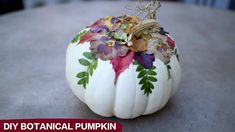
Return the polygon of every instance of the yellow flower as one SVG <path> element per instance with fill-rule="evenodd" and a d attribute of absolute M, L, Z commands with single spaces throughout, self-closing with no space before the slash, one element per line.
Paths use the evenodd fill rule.
<path fill-rule="evenodd" d="M 105 25 L 110 29 L 114 28 L 113 27 L 113 23 L 112 25 L 111 21 L 113 17 L 111 16 L 107 16 L 105 19 Z"/>

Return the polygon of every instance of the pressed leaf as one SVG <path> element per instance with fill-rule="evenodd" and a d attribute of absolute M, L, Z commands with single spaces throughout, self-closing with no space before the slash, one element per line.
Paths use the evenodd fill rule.
<path fill-rule="evenodd" d="M 144 89 L 144 94 L 147 94 L 147 96 L 152 93 L 152 89 L 154 88 L 153 84 L 149 82 L 146 82 L 142 87 L 143 91 Z"/>
<path fill-rule="evenodd" d="M 83 83 L 83 86 L 86 90 L 86 83 Z"/>
<path fill-rule="evenodd" d="M 147 41 L 146 41 L 143 39 L 136 39 L 134 36 L 132 40 L 133 44 L 130 48 L 136 52 L 140 52 L 148 50 L 147 49 Z"/>
<path fill-rule="evenodd" d="M 176 56 L 179 63 L 180 59 L 179 61 L 179 55 L 177 54 Z"/>
<path fill-rule="evenodd" d="M 94 59 L 93 55 L 89 52 L 84 52 L 83 54 L 86 58 L 91 60 Z"/>
<path fill-rule="evenodd" d="M 104 21 L 101 19 L 97 21 L 90 26 L 89 27 L 92 33 L 93 32 L 94 33 L 98 33 L 103 31 L 107 29 L 107 27 L 105 25 Z"/>
<path fill-rule="evenodd" d="M 129 52 L 126 56 L 122 57 L 119 57 L 121 56 L 115 58 L 111 60 L 111 64 L 113 65 L 113 68 L 115 72 L 115 83 L 118 78 L 121 72 L 122 73 L 126 68 L 130 67 L 129 66 L 133 61 L 134 53 L 133 51 L 129 51 Z"/>
<path fill-rule="evenodd" d="M 139 84 L 144 84 L 148 78 L 147 77 L 146 75 L 145 77 L 140 80 Z"/>
<path fill-rule="evenodd" d="M 178 61 L 179 63 L 179 55 L 177 49 L 178 48 L 175 48 L 174 53 L 175 54 Z"/>
<path fill-rule="evenodd" d="M 142 71 L 138 74 L 138 78 L 141 78 L 145 76 L 146 75 L 146 71 Z"/>
<path fill-rule="evenodd" d="M 147 82 L 143 84 L 141 88 L 143 90 L 148 89 L 149 85 L 149 83 Z"/>
<path fill-rule="evenodd" d="M 170 71 L 171 67 L 170 65 L 167 65 L 168 78 L 168 79 L 172 78 L 171 77 Z"/>
<path fill-rule="evenodd" d="M 88 76 L 86 76 L 86 83 L 89 83 L 89 72 L 88 74 L 87 72 Z"/>
<path fill-rule="evenodd" d="M 149 69 L 153 70 L 157 68 L 154 66 L 151 68 Z"/>
<path fill-rule="evenodd" d="M 79 39 L 79 34 L 77 34 L 73 39 L 71 42 L 74 43 L 78 41 Z"/>
<path fill-rule="evenodd" d="M 98 64 L 98 60 L 96 59 L 94 63 L 93 68 L 96 69 Z"/>
<path fill-rule="evenodd" d="M 116 39 L 126 41 L 127 39 L 127 34 L 125 33 L 119 32 L 115 32 L 114 34 L 113 32 L 113 37 Z"/>
<path fill-rule="evenodd" d="M 84 52 L 83 54 L 87 59 L 91 59 L 91 62 L 90 62 L 87 60 L 83 58 L 81 59 L 79 59 L 79 63 L 82 65 L 87 67 L 87 71 L 84 71 L 77 74 L 77 78 L 82 78 L 78 81 L 78 85 L 83 85 L 84 88 L 86 88 L 86 87 L 89 82 L 89 75 L 91 75 L 92 76 L 97 66 L 98 60 L 92 56 L 91 56 L 92 54 L 88 52 Z M 92 59 L 90 58 L 93 57 Z"/>
<path fill-rule="evenodd" d="M 150 82 L 149 83 L 149 88 L 154 89 L 154 85 Z"/>
<path fill-rule="evenodd" d="M 85 30 L 81 32 L 76 35 L 71 42 L 74 43 L 80 40 L 82 36 L 83 37 L 86 33 L 90 32 L 90 30 Z"/>
<path fill-rule="evenodd" d="M 81 85 L 82 84 L 86 83 L 86 78 L 83 78 L 79 80 L 77 84 Z"/>
<path fill-rule="evenodd" d="M 150 76 L 148 78 L 149 81 L 156 82 L 158 80 L 154 77 Z"/>
<path fill-rule="evenodd" d="M 144 85 L 142 85 L 141 88 L 141 90 L 145 90 L 146 86 Z"/>
<path fill-rule="evenodd" d="M 138 63 L 139 62 L 135 61 L 134 60 L 133 65 L 138 65 Z"/>
<path fill-rule="evenodd" d="M 166 66 L 168 67 L 166 68 L 171 69 L 171 66 L 169 65 Z"/>
<path fill-rule="evenodd" d="M 177 54 L 177 50 L 176 47 L 174 53 Z"/>
<path fill-rule="evenodd" d="M 148 69 L 144 68 L 141 64 L 138 64 L 136 71 L 139 72 L 138 77 L 139 78 L 140 78 L 139 84 L 143 86 L 141 86 L 141 90 L 145 91 L 144 92 L 144 94 L 148 95 L 147 96 L 152 93 L 152 89 L 154 89 L 154 84 L 153 86 L 152 82 L 156 82 L 157 80 L 157 78 L 155 77 L 157 74 L 154 70 L 157 68 L 154 66 L 150 67 L 150 69 Z"/>
<path fill-rule="evenodd" d="M 98 20 L 90 26 L 88 27 L 91 28 L 98 27 L 104 25 L 104 23 L 102 19 L 100 19 Z"/>
<path fill-rule="evenodd" d="M 156 72 L 152 70 L 148 70 L 147 73 L 147 74 L 152 75 L 157 75 L 157 73 Z"/>
<path fill-rule="evenodd" d="M 147 96 L 152 93 L 152 90 L 150 89 L 146 89 L 146 92 L 145 93 Z"/>
<path fill-rule="evenodd" d="M 139 65 L 138 64 L 136 71 L 141 71 L 145 68 L 143 66 Z"/>
<path fill-rule="evenodd" d="M 167 34 L 166 37 L 167 35 L 167 42 L 170 47 L 170 48 L 174 49 L 175 45 L 175 41 L 171 38 L 171 36 Z"/>
<path fill-rule="evenodd" d="M 78 78 L 82 78 L 86 76 L 88 74 L 85 72 L 81 72 L 77 74 L 76 77 Z"/>
<path fill-rule="evenodd" d="M 91 77 L 92 76 L 94 71 L 97 67 L 98 62 L 96 58 L 92 63 L 89 68 L 90 72 Z"/>
<path fill-rule="evenodd" d="M 77 44 L 79 44 L 90 41 L 92 38 L 93 37 L 98 34 L 96 33 L 89 32 L 87 33 L 81 37 L 80 42 Z"/>
<path fill-rule="evenodd" d="M 92 66 L 90 66 L 89 70 L 91 77 L 93 74 L 93 70 L 94 70 Z"/>
<path fill-rule="evenodd" d="M 81 65 L 88 66 L 90 65 L 90 62 L 88 60 L 84 59 L 79 59 L 79 62 Z"/>

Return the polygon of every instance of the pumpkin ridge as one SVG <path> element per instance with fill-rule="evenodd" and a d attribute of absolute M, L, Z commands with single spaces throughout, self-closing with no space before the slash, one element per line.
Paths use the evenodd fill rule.
<path fill-rule="evenodd" d="M 167 74 L 165 65 L 160 59 L 156 59 L 154 63 L 154 66 L 156 66 L 156 69 L 154 71 L 158 73 L 156 76 L 158 76 L 158 81 L 154 83 L 154 87 L 155 87 L 153 91 L 153 93 L 148 96 L 148 104 L 143 115 L 145 115 L 153 113 L 158 110 L 159 110 L 162 105 L 163 99 L 164 101 L 165 88 L 166 84 L 165 80 L 167 80 Z M 159 100 L 156 103 L 155 99 Z M 159 94 L 160 92 L 162 96 L 159 96 Z M 165 69 L 162 69 L 163 68 Z M 164 76 L 166 77 L 163 77 Z"/>
<path fill-rule="evenodd" d="M 115 89 L 114 93 L 115 92 L 114 96 L 113 105 L 113 110 L 112 111 L 113 115 L 116 115 L 115 111 L 116 103 L 117 91 L 116 93 L 117 89 L 117 85 L 116 85 L 114 85 L 114 91 Z M 116 82 L 116 84 L 118 83 L 118 79 Z"/>
<path fill-rule="evenodd" d="M 135 94 L 133 103 L 133 107 L 131 117 L 134 118 L 134 112 L 136 100 L 137 96 L 136 98 L 137 94 L 137 87 L 138 89 L 137 84 L 138 84 L 137 81 L 138 81 L 137 78 L 137 73 L 135 71 L 135 66 L 131 63 L 132 68 L 132 72 L 135 76 L 134 75 L 135 81 L 135 86 L 136 86 L 135 90 Z"/>
<path fill-rule="evenodd" d="M 141 114 L 144 115 L 145 114 L 149 104 L 149 97 L 151 96 L 147 96 L 147 98 L 145 108 L 143 113 Z"/>
<path fill-rule="evenodd" d="M 167 80 L 163 80 L 164 82 L 162 83 L 169 83 L 166 81 L 169 81 L 168 71 L 166 70 L 168 70 L 166 66 L 166 64 L 164 64 L 163 68 L 165 69 L 161 69 L 165 71 L 165 74 L 167 74 Z M 167 84 L 165 85 L 161 87 L 165 87 L 165 88 L 162 88 L 164 89 L 163 93 L 164 91 L 163 96 L 161 99 L 161 102 L 164 102 L 166 94 L 166 88 L 166 87 L 164 86 L 168 85 Z M 157 110 L 159 110 L 163 107 L 161 106 L 164 106 L 164 103 L 161 103 L 157 108 Z M 157 69 L 156 68 L 156 70 L 157 70 Z"/>
<path fill-rule="evenodd" d="M 87 106 L 90 107 L 89 105 L 89 101 L 86 99 L 90 98 L 88 96 L 88 92 L 90 91 L 86 90 L 90 88 L 90 83 L 87 84 L 87 89 L 85 89 L 85 101 Z M 97 88 L 95 89 L 93 89 L 94 94 L 93 98 L 96 97 L 95 94 L 97 92 Z M 101 81 L 97 80 L 96 83 Z M 99 67 L 100 66 L 97 66 L 97 70 Z M 91 110 L 93 111 L 92 108 Z M 100 78 L 99 77 L 99 79 L 100 79 Z"/>
<path fill-rule="evenodd" d="M 175 54 L 173 57 L 172 55 L 171 67 L 172 65 L 171 75 L 172 73 L 171 77 L 172 75 L 172 87 L 171 96 L 173 96 L 173 95 L 177 89 L 180 81 L 181 79 L 181 71 L 180 62 L 179 62 L 177 57 Z"/>
<path fill-rule="evenodd" d="M 147 96 L 147 99 L 145 108 L 143 113 L 142 114 L 142 115 L 146 115 L 145 114 L 149 104 L 149 100 L 150 96 L 154 96 L 151 94 Z M 152 65 L 156 67 L 154 70 L 157 74 L 157 69 L 156 60 L 152 63 L 154 64 Z M 157 90 L 156 89 L 155 85 L 153 90 Z M 157 81 L 156 83 L 158 83 Z"/>

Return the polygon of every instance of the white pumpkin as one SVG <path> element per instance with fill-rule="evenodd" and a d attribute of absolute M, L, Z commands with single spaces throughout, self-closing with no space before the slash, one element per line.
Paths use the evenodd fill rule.
<path fill-rule="evenodd" d="M 169 99 L 176 91 L 180 81 L 181 77 L 181 68 L 176 56 L 172 54 L 169 65 L 171 66 L 170 73 L 171 78 L 168 78 L 168 73 L 166 65 L 160 60 L 157 57 L 154 62 L 154 66 L 156 66 L 155 72 L 157 73 L 156 77 L 158 82 L 153 82 L 154 86 L 152 93 L 147 96 L 141 89 L 141 86 L 137 77 L 138 73 L 136 71 L 136 65 L 130 64 L 128 69 L 121 73 L 114 85 L 115 73 L 112 66 L 109 61 L 103 61 L 100 59 L 98 59 L 98 65 L 92 76 L 90 78 L 89 82 L 86 87 L 86 89 L 81 85 L 77 84 L 79 78 L 76 77 L 77 73 L 87 70 L 86 67 L 79 64 L 78 60 L 83 57 L 83 53 L 87 51 L 88 53 L 90 50 L 90 46 L 89 42 L 86 42 L 78 45 L 74 43 L 69 44 L 67 49 L 66 62 L 66 77 L 69 84 L 74 94 L 83 102 L 94 112 L 102 116 L 108 117 L 115 116 L 119 118 L 126 119 L 135 118 L 142 115 L 146 115 L 151 114 L 161 109 L 167 103 Z"/>

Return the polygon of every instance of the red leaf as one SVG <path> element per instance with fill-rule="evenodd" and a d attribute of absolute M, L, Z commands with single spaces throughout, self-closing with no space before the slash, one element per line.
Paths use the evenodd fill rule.
<path fill-rule="evenodd" d="M 78 44 L 90 41 L 92 38 L 93 37 L 98 33 L 94 33 L 90 32 L 81 37 L 80 42 Z"/>
<path fill-rule="evenodd" d="M 133 62 L 134 56 L 134 51 L 129 51 L 129 52 L 126 56 L 122 57 L 119 57 L 121 56 L 115 58 L 111 60 L 112 66 L 113 64 L 113 68 L 115 72 L 115 84 L 120 74 L 121 73 L 126 69 L 130 66 L 129 65 Z"/>
<path fill-rule="evenodd" d="M 102 19 L 101 19 L 97 21 L 90 26 L 87 27 L 89 28 L 94 28 L 95 27 L 104 25 L 104 23 Z"/>
<path fill-rule="evenodd" d="M 172 39 L 170 35 L 167 35 L 167 43 L 169 44 L 170 48 L 174 49 L 175 45 L 175 41 Z"/>

